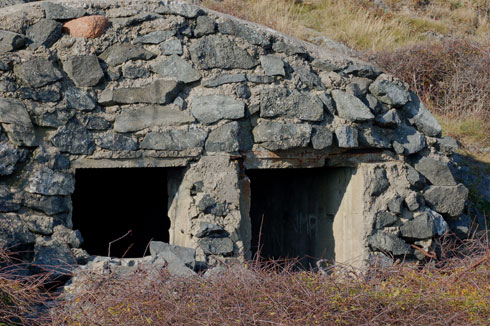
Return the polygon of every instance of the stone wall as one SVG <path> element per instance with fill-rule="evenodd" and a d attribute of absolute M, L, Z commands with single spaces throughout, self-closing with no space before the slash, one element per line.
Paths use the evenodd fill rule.
<path fill-rule="evenodd" d="M 361 266 L 380 254 L 424 259 L 423 253 L 434 250 L 432 239 L 448 230 L 445 220 L 456 221 L 463 211 L 468 192 L 464 186 L 456 183 L 448 167 L 453 146 L 451 139 L 441 139 L 441 127 L 406 84 L 369 64 L 292 39 L 266 28 L 185 3 L 170 1 L 68 0 L 32 3 L 3 8 L 0 21 L 0 246 L 34 249 L 34 256 L 25 258 L 39 264 L 73 263 L 85 259 L 80 231 L 72 230 L 70 196 L 75 188 L 74 174 L 77 168 L 124 167 L 184 167 L 184 173 L 171 176 L 169 214 L 171 220 L 170 243 L 195 249 L 201 262 L 213 263 L 216 257 L 250 258 L 251 224 L 249 215 L 251 193 L 247 169 L 351 167 L 358 171 L 347 187 L 355 196 L 345 196 L 333 226 L 336 230 L 336 255 L 341 261 Z"/>

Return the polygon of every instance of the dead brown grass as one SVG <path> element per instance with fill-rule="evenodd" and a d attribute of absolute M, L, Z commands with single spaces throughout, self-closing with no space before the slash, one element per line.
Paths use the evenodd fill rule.
<path fill-rule="evenodd" d="M 454 251 L 445 250 L 442 254 L 447 257 L 435 267 L 431 262 L 424 267 L 408 264 L 401 264 L 390 268 L 372 269 L 367 273 L 354 273 L 336 272 L 335 267 L 329 275 L 316 272 L 295 271 L 292 264 L 262 263 L 230 267 L 217 277 L 211 278 L 196 277 L 185 279 L 172 278 L 164 269 L 157 279 L 151 278 L 143 271 L 129 278 L 122 279 L 112 276 L 93 276 L 89 282 L 90 290 L 68 296 L 69 300 L 61 304 L 54 314 L 54 325 L 86 326 L 141 325 L 349 325 L 486 325 L 490 323 L 490 250 L 480 242 L 466 242 L 457 252 L 468 254 L 463 258 L 454 255 Z"/>
<path fill-rule="evenodd" d="M 50 296 L 45 292 L 43 287 L 44 283 L 51 274 L 47 273 L 34 276 L 29 276 L 27 265 L 17 260 L 10 254 L 0 249 L 0 326 L 26 325 L 33 326 L 45 325 L 50 319 L 43 315 L 40 309 L 50 300 Z"/>
<path fill-rule="evenodd" d="M 378 64 L 391 73 L 403 79 L 410 84 L 411 88 L 415 90 L 432 109 L 440 114 L 448 115 L 457 117 L 478 116 L 485 119 L 490 119 L 490 47 L 468 41 L 458 40 L 446 40 L 444 41 L 425 43 L 391 52 L 386 51 L 375 54 L 375 59 Z"/>
<path fill-rule="evenodd" d="M 213 9 L 266 25 L 287 34 L 302 38 L 308 38 L 308 32 L 305 27 L 313 29 L 332 39 L 343 43 L 358 50 L 378 51 L 385 50 L 395 50 L 399 48 L 440 37 L 460 38 L 485 43 L 490 42 L 490 1 L 486 0 L 429 0 L 412 0 L 400 1 L 388 0 L 384 1 L 388 10 L 383 9 L 370 0 L 313 0 L 305 1 L 283 0 L 204 0 L 203 4 Z"/>

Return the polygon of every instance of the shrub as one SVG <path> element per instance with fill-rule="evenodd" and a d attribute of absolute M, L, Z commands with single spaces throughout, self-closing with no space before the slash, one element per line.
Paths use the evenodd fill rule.
<path fill-rule="evenodd" d="M 30 275 L 26 265 L 20 261 L 16 260 L 12 254 L 0 249 L 0 326 L 27 325 L 32 326 L 45 325 L 50 319 L 43 315 L 43 309 L 50 300 L 50 296 L 43 290 L 44 281 L 49 277 L 49 274 Z"/>
<path fill-rule="evenodd" d="M 383 52 L 375 54 L 375 60 L 383 68 L 406 81 L 423 99 L 433 109 L 439 113 L 457 117 L 476 115 L 486 120 L 490 120 L 490 47 L 479 44 L 461 40 L 445 40 L 433 43 L 427 43 L 391 52 Z"/>
<path fill-rule="evenodd" d="M 446 258 L 435 267 L 433 262 L 423 267 L 407 263 L 381 269 L 373 268 L 366 273 L 346 272 L 338 267 L 332 267 L 331 273 L 295 270 L 293 262 L 287 264 L 275 262 L 252 262 L 245 266 L 231 266 L 216 276 L 206 278 L 198 276 L 185 279 L 175 279 L 164 270 L 156 277 L 143 271 L 131 276 L 124 277 L 111 275 L 88 275 L 88 281 L 74 293 L 68 295 L 66 301 L 61 303 L 54 314 L 56 325 L 94 326 L 135 325 L 328 325 L 488 325 L 490 321 L 490 252 L 487 245 L 469 241 L 461 244 L 466 250 L 451 251 L 446 249 L 443 254 Z"/>

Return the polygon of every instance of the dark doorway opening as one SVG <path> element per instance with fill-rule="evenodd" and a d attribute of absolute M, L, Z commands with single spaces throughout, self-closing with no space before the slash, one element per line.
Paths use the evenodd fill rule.
<path fill-rule="evenodd" d="M 150 240 L 169 242 L 170 219 L 167 214 L 168 208 L 167 175 L 168 169 L 162 168 L 116 168 L 114 169 L 77 169 L 75 176 L 76 180 L 75 191 L 72 196 L 73 212 L 72 216 L 74 228 L 80 230 L 84 239 L 83 248 L 91 255 L 107 256 L 109 252 L 109 243 L 123 236 L 131 231 L 128 235 L 110 245 L 110 257 L 129 257 L 134 258 L 143 256 Z"/>
<path fill-rule="evenodd" d="M 267 260 L 272 259 L 281 259 L 298 258 L 300 266 L 305 269 L 314 268 L 318 259 L 325 259 L 329 261 L 335 261 L 335 244 L 333 223 L 352 174 L 352 169 L 346 168 L 315 168 L 313 169 L 274 169 L 248 170 L 247 174 L 251 182 L 251 204 L 250 215 L 252 226 L 252 238 L 251 249 L 253 257 L 260 251 L 260 257 Z"/>

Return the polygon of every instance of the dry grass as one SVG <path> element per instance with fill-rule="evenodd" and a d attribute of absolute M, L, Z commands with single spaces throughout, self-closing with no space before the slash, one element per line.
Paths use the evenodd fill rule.
<path fill-rule="evenodd" d="M 247 0 L 243 1 L 231 0 L 226 0 L 218 2 L 211 0 L 204 0 L 203 4 L 209 8 L 218 11 L 223 12 L 242 19 L 262 24 L 271 28 L 296 37 L 301 38 L 306 36 L 302 28 L 303 24 L 301 16 L 302 14 L 302 6 L 298 6 L 294 0 Z"/>
<path fill-rule="evenodd" d="M 185 279 L 172 278 L 164 269 L 158 278 L 148 278 L 145 272 L 123 279 L 113 276 L 92 276 L 89 282 L 85 283 L 90 289 L 68 297 L 68 301 L 61 304 L 54 313 L 55 325 L 79 326 L 148 325 L 322 325 L 488 325 L 490 321 L 490 252 L 487 245 L 480 242 L 470 241 L 456 249 L 469 255 L 462 258 L 454 256 L 453 251 L 444 251 L 445 259 L 437 265 L 428 264 L 424 267 L 408 264 L 401 264 L 390 268 L 372 269 L 367 273 L 357 273 L 333 272 L 327 275 L 317 272 L 295 271 L 290 264 L 286 266 L 275 263 L 252 263 L 245 268 L 236 266 L 228 268 L 219 276 L 212 278 L 197 277 Z"/>
<path fill-rule="evenodd" d="M 43 285 L 46 279 L 49 278 L 49 273 L 42 274 L 35 276 L 28 276 L 27 266 L 23 263 L 16 260 L 13 256 L 0 249 L 0 326 L 23 325 L 35 326 L 46 325 L 49 319 L 40 315 L 39 308 L 48 302 L 51 297 L 43 290 Z"/>
<path fill-rule="evenodd" d="M 269 26 L 287 34 L 302 38 L 306 37 L 308 33 L 303 27 L 312 28 L 332 39 L 343 43 L 358 50 L 378 51 L 383 50 L 393 50 L 438 37 L 453 37 L 482 42 L 490 42 L 490 0 L 458 1 L 435 0 L 429 1 L 414 0 L 398 1 L 385 1 L 389 11 L 381 9 L 375 5 L 373 1 L 365 0 L 316 0 L 304 1 L 282 0 L 225 0 L 217 2 L 212 0 L 204 0 L 204 4 L 213 9 Z"/>

